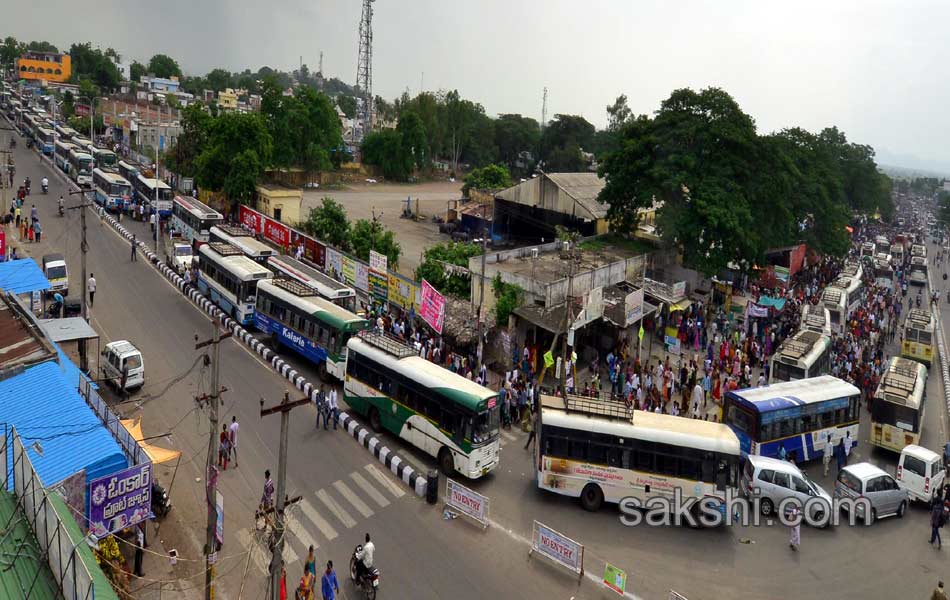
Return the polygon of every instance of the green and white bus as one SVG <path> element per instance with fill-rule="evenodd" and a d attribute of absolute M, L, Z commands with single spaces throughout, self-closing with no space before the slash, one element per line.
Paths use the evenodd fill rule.
<path fill-rule="evenodd" d="M 500 408 L 499 394 L 420 357 L 416 350 L 396 339 L 377 332 L 365 331 L 349 339 L 344 395 L 347 404 L 357 413 L 367 418 L 375 431 L 387 430 L 437 459 L 440 468 L 447 476 L 457 472 L 470 479 L 480 478 L 496 468 L 499 462 Z"/>

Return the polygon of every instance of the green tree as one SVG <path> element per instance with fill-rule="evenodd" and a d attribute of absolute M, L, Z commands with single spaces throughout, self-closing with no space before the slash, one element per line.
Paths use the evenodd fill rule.
<path fill-rule="evenodd" d="M 497 150 L 497 158 L 511 170 L 514 170 L 521 157 L 521 152 L 531 152 L 536 158 L 541 135 L 540 126 L 535 119 L 517 114 L 501 114 L 494 123 L 494 144 Z M 521 174 L 526 174 L 528 169 L 524 169 Z"/>
<path fill-rule="evenodd" d="M 581 148 L 576 142 L 570 142 L 565 145 L 556 147 L 547 151 L 547 158 L 544 162 L 544 170 L 551 173 L 564 172 L 581 172 L 587 170 L 587 162 L 582 154 Z"/>
<path fill-rule="evenodd" d="M 117 65 L 98 48 L 93 49 L 90 42 L 82 44 L 71 44 L 69 52 L 71 59 L 71 82 L 82 84 L 82 80 L 89 80 L 99 87 L 106 91 L 111 91 L 117 88 L 121 78 Z"/>
<path fill-rule="evenodd" d="M 310 209 L 307 220 L 299 224 L 305 232 L 341 250 L 346 251 L 350 249 L 350 225 L 344 208 L 330 197 L 324 197 L 321 206 Z"/>
<path fill-rule="evenodd" d="M 25 46 L 19 42 L 15 37 L 7 36 L 0 47 L 0 64 L 11 66 L 14 65 L 16 59 L 20 57 L 25 50 Z"/>
<path fill-rule="evenodd" d="M 197 160 L 207 145 L 213 119 L 201 103 L 192 103 L 183 109 L 181 115 L 182 133 L 176 138 L 176 144 L 166 152 L 163 161 L 170 169 L 183 175 L 194 177 L 197 173 Z"/>
<path fill-rule="evenodd" d="M 255 183 L 262 174 L 264 168 L 270 161 L 272 150 L 272 142 L 262 117 L 256 113 L 225 113 L 213 119 L 210 126 L 207 144 L 196 160 L 197 180 L 200 186 L 215 190 L 224 191 L 232 202 L 247 202 L 253 195 Z"/>
<path fill-rule="evenodd" d="M 161 78 L 170 78 L 174 76 L 181 78 L 182 74 L 179 64 L 174 59 L 167 55 L 163 54 L 156 54 L 149 60 L 147 72 L 155 76 Z"/>
<path fill-rule="evenodd" d="M 143 75 L 147 74 L 147 70 L 145 65 L 137 61 L 133 61 L 130 66 L 129 72 L 131 81 L 140 81 Z"/>
<path fill-rule="evenodd" d="M 387 257 L 390 268 L 394 269 L 398 266 L 398 262 L 401 252 L 401 246 L 396 240 L 392 230 L 384 229 L 378 221 L 371 221 L 364 218 L 355 222 L 350 233 L 350 246 L 355 256 L 365 261 L 369 261 L 370 251 L 372 249 L 379 253 L 383 254 Z"/>
<path fill-rule="evenodd" d="M 90 121 L 89 117 L 72 116 L 67 119 L 67 124 L 72 128 L 79 132 L 84 136 L 89 136 Z M 97 113 L 93 118 L 93 125 L 96 135 L 101 135 L 105 133 L 105 127 L 102 115 Z"/>
<path fill-rule="evenodd" d="M 466 300 L 470 298 L 471 282 L 471 277 L 468 273 L 451 270 L 445 266 L 450 265 L 467 268 L 469 258 L 480 255 L 482 250 L 478 245 L 469 243 L 440 243 L 425 249 L 422 262 L 415 271 L 415 278 L 420 281 L 424 279 L 440 292 Z"/>
<path fill-rule="evenodd" d="M 205 77 L 207 88 L 219 92 L 227 88 L 233 87 L 231 73 L 224 69 L 218 68 L 209 72 Z"/>
<path fill-rule="evenodd" d="M 57 47 L 51 43 L 44 41 L 32 41 L 27 44 L 27 51 L 37 52 L 58 53 L 59 51 Z"/>
<path fill-rule="evenodd" d="M 496 274 L 492 282 L 492 287 L 496 300 L 495 311 L 496 325 L 500 327 L 506 327 L 509 321 L 510 315 L 523 304 L 524 298 L 524 291 L 519 285 L 502 282 L 500 274 Z"/>
<path fill-rule="evenodd" d="M 335 97 L 336 104 L 348 119 L 352 119 L 356 116 L 357 110 L 357 100 L 353 96 L 343 95 L 339 95 Z"/>
<path fill-rule="evenodd" d="M 484 190 L 497 190 L 506 188 L 512 185 L 510 173 L 504 165 L 495 164 L 491 164 L 485 167 L 472 170 L 469 174 L 465 176 L 462 191 L 463 196 L 467 196 L 471 189 Z"/>
<path fill-rule="evenodd" d="M 553 171 L 552 164 L 557 166 L 556 170 L 560 171 L 581 170 L 577 166 L 581 160 L 580 155 L 581 149 L 589 151 L 593 148 L 595 136 L 595 127 L 581 116 L 572 115 L 556 114 L 551 122 L 545 127 L 541 142 L 541 157 L 545 163 L 545 170 Z"/>
<path fill-rule="evenodd" d="M 480 104 L 461 98 L 457 89 L 444 95 L 444 114 L 445 132 L 448 154 L 451 160 L 455 174 L 459 171 L 458 164 L 463 154 L 473 142 L 480 115 L 484 115 L 484 109 Z"/>
<path fill-rule="evenodd" d="M 417 169 L 425 169 L 429 164 L 427 139 L 424 126 L 420 117 L 415 112 L 407 111 L 400 118 L 397 127 L 397 131 L 401 136 L 402 151 L 410 156 L 412 162 Z"/>
<path fill-rule="evenodd" d="M 361 148 L 364 163 L 380 167 L 385 178 L 397 181 L 406 181 L 411 173 L 413 164 L 413 157 L 404 145 L 402 135 L 399 131 L 386 129 L 372 132 L 364 137 Z"/>
<path fill-rule="evenodd" d="M 632 112 L 628 105 L 627 96 L 623 94 L 618 96 L 614 103 L 605 107 L 608 114 L 608 121 L 607 130 L 617 132 L 622 128 L 632 116 Z"/>
<path fill-rule="evenodd" d="M 331 151 L 342 146 L 342 134 L 335 110 L 329 97 L 308 87 L 297 88 L 293 96 L 284 96 L 276 77 L 270 76 L 264 81 L 262 91 L 261 114 L 275 143 L 273 165 L 284 167 L 299 167 L 310 170 L 331 169 Z"/>

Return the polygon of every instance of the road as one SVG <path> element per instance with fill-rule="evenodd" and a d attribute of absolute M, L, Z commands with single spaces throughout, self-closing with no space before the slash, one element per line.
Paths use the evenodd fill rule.
<path fill-rule="evenodd" d="M 595 583 L 606 560 L 629 571 L 628 589 L 641 598 L 666 598 L 671 588 L 691 598 L 851 598 L 926 597 L 938 578 L 946 577 L 945 556 L 925 543 L 929 530 L 927 512 L 917 506 L 903 519 L 885 519 L 868 528 L 802 529 L 802 552 L 793 555 L 787 547 L 787 531 L 780 527 L 704 529 L 624 527 L 610 506 L 595 515 L 584 512 L 575 501 L 539 492 L 534 485 L 532 466 L 520 433 L 505 435 L 500 470 L 471 486 L 492 498 L 492 526 L 485 532 L 461 520 L 443 521 L 441 511 L 420 501 L 343 432 L 314 431 L 312 407 L 295 410 L 290 425 L 289 493 L 305 498 L 291 513 L 288 570 L 291 583 L 298 576 L 307 545 L 316 544 L 319 564 L 331 557 L 342 570 L 351 549 L 368 530 L 377 544 L 384 594 L 393 597 L 614 598 Z M 159 534 L 166 548 L 175 547 L 184 559 L 200 560 L 204 534 L 203 464 L 207 446 L 207 416 L 195 409 L 194 396 L 208 391 L 207 372 L 189 372 L 196 359 L 193 340 L 210 336 L 209 321 L 145 262 L 130 263 L 128 243 L 89 213 L 89 270 L 97 275 L 99 292 L 90 317 L 104 340 L 131 339 L 145 355 L 147 383 L 134 402 L 121 405 L 123 415 L 143 415 L 146 436 L 165 434 L 157 443 L 182 450 L 184 458 L 171 493 L 175 508 Z M 241 424 L 239 467 L 224 472 L 219 479 L 225 498 L 225 558 L 219 568 L 219 597 L 236 599 L 243 584 L 245 598 L 262 598 L 265 553 L 254 540 L 252 521 L 266 467 L 276 472 L 279 423 L 276 418 L 259 419 L 259 399 L 274 403 L 291 387 L 233 339 L 222 344 L 223 420 L 235 415 Z M 55 216 L 55 201 L 63 185 L 21 142 L 15 152 L 18 180 L 28 175 L 37 183 L 45 173 L 54 182 L 49 197 L 34 196 L 44 227 L 44 242 L 26 248 L 35 258 L 54 250 L 67 254 L 73 289 L 80 284 L 78 213 L 72 210 L 64 220 Z M 585 544 L 588 575 L 580 582 L 537 559 L 528 559 L 526 539 L 536 518 Z M 928 381 L 929 404 L 923 438 L 924 445 L 939 450 L 947 436 L 944 391 L 938 376 Z M 852 460 L 869 460 L 893 468 L 895 455 L 867 451 L 867 415 L 863 412 L 860 443 Z M 184 560 L 173 571 L 182 590 L 200 584 L 200 563 Z M 810 464 L 808 473 L 828 490 L 834 485 Z M 431 460 L 402 448 L 415 464 L 429 468 Z M 291 357 L 312 382 L 316 373 Z M 172 473 L 162 466 L 157 476 L 167 484 Z M 143 223 L 130 224 L 142 239 L 146 234 Z M 943 328 L 950 327 L 950 319 L 941 314 Z"/>

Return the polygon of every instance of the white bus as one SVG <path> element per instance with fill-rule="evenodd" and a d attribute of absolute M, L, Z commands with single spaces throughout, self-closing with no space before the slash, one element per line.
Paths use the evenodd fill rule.
<path fill-rule="evenodd" d="M 135 193 L 138 200 L 146 204 L 155 208 L 162 217 L 166 217 L 172 214 L 172 200 L 174 195 L 172 189 L 168 184 L 161 180 L 153 178 L 146 178 L 144 175 L 138 174 L 135 180 Z"/>
<path fill-rule="evenodd" d="M 834 282 L 834 286 L 845 291 L 846 295 L 847 316 L 850 317 L 851 313 L 863 304 L 865 287 L 863 282 L 860 278 L 854 277 L 850 277 L 842 275 Z"/>
<path fill-rule="evenodd" d="M 769 384 L 810 378 L 829 374 L 831 370 L 831 343 L 830 338 L 818 332 L 806 330 L 800 330 L 782 342 L 770 360 Z"/>
<path fill-rule="evenodd" d="M 891 245 L 887 238 L 882 235 L 877 235 L 874 240 L 877 253 L 889 254 Z"/>
<path fill-rule="evenodd" d="M 181 236 L 195 247 L 208 243 L 211 227 L 224 221 L 222 215 L 196 199 L 180 196 L 175 196 L 173 201 L 171 223 L 174 230 L 181 234 Z"/>
<path fill-rule="evenodd" d="M 246 256 L 259 263 L 266 264 L 270 257 L 279 255 L 279 252 L 266 244 L 256 239 L 251 231 L 239 226 L 227 225 L 222 223 L 212 227 L 209 233 L 211 242 L 223 242 L 238 248 L 243 251 Z"/>
<path fill-rule="evenodd" d="M 909 274 L 909 280 L 912 285 L 920 285 L 925 286 L 927 283 L 927 260 L 925 256 L 913 255 L 911 259 Z"/>
<path fill-rule="evenodd" d="M 874 445 L 900 453 L 905 446 L 919 443 L 922 428 L 924 421 L 927 369 L 923 364 L 906 358 L 892 357 L 871 402 L 871 427 L 870 442 Z"/>
<path fill-rule="evenodd" d="M 344 380 L 347 342 L 350 336 L 369 327 L 368 321 L 320 297 L 317 290 L 296 280 L 282 277 L 277 277 L 270 280 L 260 281 L 257 286 L 257 301 L 254 319 L 256 328 L 270 337 L 272 346 L 276 351 L 279 345 L 287 346 L 314 364 L 322 381 L 326 381 L 328 373 L 340 381 Z"/>
<path fill-rule="evenodd" d="M 57 141 L 54 148 L 54 162 L 64 173 L 68 173 L 70 166 L 69 155 L 71 151 L 79 151 L 79 147 L 67 141 Z"/>
<path fill-rule="evenodd" d="M 365 331 L 349 339 L 343 398 L 352 410 L 368 419 L 371 427 L 378 432 L 385 429 L 417 448 L 436 458 L 440 469 L 447 475 L 458 473 L 470 479 L 480 478 L 498 466 L 500 442 L 500 404 L 498 393 L 422 358 L 414 348 L 384 334 Z"/>
<path fill-rule="evenodd" d="M 45 127 L 37 127 L 36 132 L 36 143 L 43 155 L 52 156 L 54 151 L 54 131 Z"/>
<path fill-rule="evenodd" d="M 832 329 L 839 334 L 844 332 L 848 317 L 847 291 L 833 285 L 827 287 L 823 290 L 819 304 L 828 310 Z"/>
<path fill-rule="evenodd" d="M 117 164 L 117 169 L 120 175 L 122 175 L 125 179 L 131 183 L 136 181 L 138 177 L 142 172 L 141 166 L 132 161 L 120 160 Z"/>
<path fill-rule="evenodd" d="M 87 153 L 71 150 L 69 156 L 70 165 L 68 174 L 73 181 L 81 187 L 90 187 L 92 184 L 92 173 L 93 157 Z"/>
<path fill-rule="evenodd" d="M 805 304 L 802 311 L 802 316 L 800 325 L 801 329 L 816 332 L 829 337 L 830 338 L 832 334 L 832 326 L 830 314 L 828 309 L 821 305 L 817 305 Z"/>
<path fill-rule="evenodd" d="M 77 131 L 67 126 L 61 125 L 56 125 L 55 130 L 60 139 L 64 141 L 71 141 L 75 137 L 79 135 Z"/>
<path fill-rule="evenodd" d="M 227 314 L 244 326 L 250 325 L 253 321 L 255 308 L 257 283 L 272 276 L 270 271 L 244 256 L 241 250 L 222 243 L 209 243 L 199 247 L 199 269 L 197 287 Z"/>
<path fill-rule="evenodd" d="M 861 245 L 860 254 L 860 258 L 872 258 L 876 253 L 876 248 L 874 242 L 865 242 Z"/>
<path fill-rule="evenodd" d="M 93 172 L 93 185 L 96 203 L 111 211 L 123 210 L 130 202 L 132 194 L 131 185 L 121 175 L 96 168 Z"/>
<path fill-rule="evenodd" d="M 926 258 L 927 256 L 927 247 L 923 244 L 913 244 L 911 248 L 911 257 L 915 257 L 914 256 Z"/>
<path fill-rule="evenodd" d="M 267 265 L 274 272 L 294 279 L 316 290 L 322 297 L 351 312 L 356 312 L 356 290 L 344 283 L 339 282 L 304 263 L 289 256 L 281 255 L 268 257 Z"/>
<path fill-rule="evenodd" d="M 93 156 L 96 168 L 113 172 L 117 171 L 117 155 L 111 150 L 106 149 L 93 146 L 90 150 L 90 154 Z"/>
<path fill-rule="evenodd" d="M 541 396 L 538 419 L 538 440 L 535 453 L 536 482 L 539 488 L 562 495 L 580 498 L 581 507 L 589 511 L 597 511 L 604 502 L 618 503 L 627 498 L 637 498 L 642 505 L 656 497 L 673 500 L 675 490 L 679 490 L 684 500 L 695 498 L 704 503 L 712 502 L 724 512 L 727 489 L 737 492 L 740 455 L 740 442 L 736 434 L 723 424 L 668 415 L 628 409 L 624 403 L 608 400 L 569 396 L 565 398 Z"/>

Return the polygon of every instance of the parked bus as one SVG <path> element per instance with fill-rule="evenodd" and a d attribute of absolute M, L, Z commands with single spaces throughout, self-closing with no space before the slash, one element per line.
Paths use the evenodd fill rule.
<path fill-rule="evenodd" d="M 924 244 L 920 243 L 921 244 L 913 244 L 911 248 L 911 257 L 920 257 L 927 258 L 927 249 Z"/>
<path fill-rule="evenodd" d="M 834 446 L 849 436 L 852 446 L 857 444 L 861 391 L 853 385 L 829 375 L 781 383 L 773 385 L 726 392 L 723 409 L 724 421 L 738 436 L 743 454 L 779 457 L 781 448 L 798 463 L 820 457 L 826 437 L 830 434 Z"/>
<path fill-rule="evenodd" d="M 844 290 L 846 298 L 847 315 L 848 317 L 858 308 L 862 305 L 865 293 L 865 287 L 862 279 L 855 277 L 841 276 L 832 284 L 836 287 Z"/>
<path fill-rule="evenodd" d="M 874 241 L 876 249 L 876 253 L 890 254 L 890 247 L 891 245 L 886 236 L 881 235 L 877 235 Z"/>
<path fill-rule="evenodd" d="M 246 256 L 259 263 L 266 265 L 269 257 L 278 256 L 279 252 L 266 244 L 256 239 L 253 233 L 243 227 L 223 224 L 212 226 L 209 233 L 211 242 L 223 242 L 241 249 Z"/>
<path fill-rule="evenodd" d="M 830 311 L 825 307 L 820 305 L 804 304 L 802 312 L 802 316 L 800 325 L 803 330 L 813 331 L 826 336 L 830 338 L 832 334 Z"/>
<path fill-rule="evenodd" d="M 69 158 L 70 163 L 69 172 L 69 176 L 75 183 L 81 187 L 90 187 L 92 184 L 92 170 L 93 158 L 87 153 L 78 151 L 74 149 L 70 151 Z"/>
<path fill-rule="evenodd" d="M 887 368 L 871 401 L 871 427 L 870 442 L 874 445 L 900 453 L 905 446 L 919 443 L 922 428 L 924 421 L 927 369 L 923 364 L 903 358 L 892 357 L 888 363 Z"/>
<path fill-rule="evenodd" d="M 787 382 L 829 374 L 831 370 L 831 343 L 830 338 L 818 332 L 806 330 L 800 330 L 781 343 L 770 361 L 769 383 Z"/>
<path fill-rule="evenodd" d="M 31 112 L 24 112 L 24 113 L 20 122 L 20 129 L 24 136 L 32 140 L 35 136 L 35 130 L 37 126 L 35 115 Z"/>
<path fill-rule="evenodd" d="M 267 263 L 269 268 L 276 273 L 296 280 L 316 290 L 320 296 L 351 312 L 356 312 L 356 290 L 344 283 L 338 281 L 300 261 L 285 255 L 269 256 Z"/>
<path fill-rule="evenodd" d="M 44 127 L 38 127 L 36 131 L 36 143 L 39 150 L 46 156 L 52 156 L 54 151 L 54 131 Z"/>
<path fill-rule="evenodd" d="M 236 321 L 246 326 L 253 322 L 256 299 L 256 290 L 258 282 L 272 276 L 270 271 L 244 256 L 240 249 L 221 243 L 204 244 L 199 250 L 199 270 L 197 282 L 198 288 L 226 313 Z"/>
<path fill-rule="evenodd" d="M 847 291 L 833 285 L 825 288 L 822 292 L 821 298 L 818 305 L 827 309 L 829 313 L 832 329 L 839 334 L 844 332 L 848 316 Z"/>
<path fill-rule="evenodd" d="M 320 297 L 317 290 L 293 279 L 278 277 L 258 283 L 256 307 L 254 321 L 257 329 L 270 335 L 273 348 L 282 344 L 294 350 L 317 366 L 320 379 L 325 381 L 328 374 L 343 382 L 345 375 L 347 342 L 350 336 L 369 327 L 368 321 Z"/>
<path fill-rule="evenodd" d="M 111 150 L 106 149 L 93 146 L 90 150 L 90 154 L 94 157 L 95 167 L 106 171 L 117 172 L 117 155 Z"/>
<path fill-rule="evenodd" d="M 67 141 L 57 141 L 54 147 L 54 162 L 64 173 L 68 173 L 70 164 L 69 155 L 71 151 L 79 151 L 79 148 L 73 144 Z"/>
<path fill-rule="evenodd" d="M 935 355 L 935 338 L 934 334 L 936 325 L 934 315 L 928 310 L 916 308 L 909 310 L 904 322 L 903 337 L 901 352 L 902 357 L 921 362 L 929 367 L 932 363 Z"/>
<path fill-rule="evenodd" d="M 77 131 L 70 127 L 62 125 L 56 125 L 55 130 L 57 134 L 59 139 L 63 141 L 71 141 L 75 137 L 79 135 Z"/>
<path fill-rule="evenodd" d="M 83 138 L 81 134 L 73 137 L 70 141 L 74 144 L 80 147 L 81 151 L 85 153 L 89 153 L 88 147 L 92 145 L 92 143 L 89 139 L 84 137 Z"/>
<path fill-rule="evenodd" d="M 581 507 L 589 511 L 597 511 L 604 502 L 617 503 L 629 496 L 638 499 L 642 505 L 657 497 L 672 500 L 675 489 L 681 491 L 684 502 L 693 497 L 704 503 L 712 502 L 724 512 L 727 489 L 737 493 L 740 456 L 740 444 L 737 435 L 724 424 L 629 409 L 622 401 L 570 396 L 566 398 L 541 396 L 535 459 L 538 488 L 562 495 L 580 498 Z"/>
<path fill-rule="evenodd" d="M 497 467 L 499 459 L 500 403 L 498 393 L 422 358 L 414 348 L 382 333 L 365 331 L 349 338 L 343 398 L 352 410 L 369 419 L 370 426 L 377 432 L 385 429 L 437 459 L 440 468 L 447 476 L 457 472 L 470 479 L 480 478 Z"/>
<path fill-rule="evenodd" d="M 139 201 L 143 202 L 150 206 L 154 207 L 162 217 L 167 217 L 172 214 L 172 202 L 174 194 L 170 186 L 160 179 L 148 178 L 140 174 L 135 178 L 135 193 Z"/>
<path fill-rule="evenodd" d="M 927 283 L 927 261 L 926 257 L 915 255 L 911 257 L 911 260 L 909 274 L 909 280 L 912 285 L 918 285 L 925 286 Z"/>
<path fill-rule="evenodd" d="M 903 242 L 895 242 L 891 247 L 890 252 L 895 265 L 899 266 L 903 265 L 905 254 L 905 250 Z"/>
<path fill-rule="evenodd" d="M 119 174 L 131 183 L 137 181 L 138 176 L 143 173 L 139 165 L 131 161 L 123 160 L 117 161 L 117 169 Z"/>
<path fill-rule="evenodd" d="M 97 168 L 93 170 L 93 188 L 95 192 L 95 201 L 108 210 L 117 211 L 125 209 L 131 201 L 132 193 L 131 184 L 120 175 Z"/>
<path fill-rule="evenodd" d="M 196 248 L 202 244 L 208 243 L 211 227 L 224 221 L 222 215 L 196 199 L 176 195 L 173 200 L 171 223 L 173 229 Z"/>

